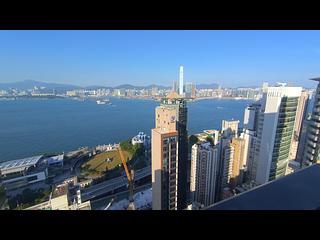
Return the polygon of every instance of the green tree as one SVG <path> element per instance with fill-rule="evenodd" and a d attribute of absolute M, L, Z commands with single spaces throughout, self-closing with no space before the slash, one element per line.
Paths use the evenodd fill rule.
<path fill-rule="evenodd" d="M 45 191 L 42 189 L 34 190 L 27 188 L 22 191 L 22 193 L 10 199 L 8 203 L 9 203 L 10 209 L 23 209 L 39 203 L 41 203 L 47 200 L 51 192 L 50 190 L 45 190 Z"/>
<path fill-rule="evenodd" d="M 131 153 L 133 153 L 133 146 L 130 140 L 128 140 L 120 142 L 121 149 L 127 151 Z"/>

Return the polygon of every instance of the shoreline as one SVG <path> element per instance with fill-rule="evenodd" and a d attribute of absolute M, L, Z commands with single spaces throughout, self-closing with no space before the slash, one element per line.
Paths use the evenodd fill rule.
<path fill-rule="evenodd" d="M 63 99 L 77 100 L 81 99 L 94 100 L 99 97 L 91 97 L 81 98 L 79 97 L 76 99 L 74 97 L 56 96 L 14 96 L 10 97 L 6 96 L 0 96 L 0 100 L 10 101 L 17 100 L 35 100 L 40 99 L 44 100 L 59 99 Z M 249 100 L 256 101 L 259 99 L 244 98 L 224 97 L 218 98 L 220 97 L 205 97 L 201 98 L 197 98 L 193 99 L 186 98 L 187 102 L 194 102 L 204 100 Z M 126 97 L 108 96 L 104 96 L 107 97 L 120 99 L 131 100 L 142 100 L 160 102 L 160 99 L 150 98 L 136 98 Z"/>

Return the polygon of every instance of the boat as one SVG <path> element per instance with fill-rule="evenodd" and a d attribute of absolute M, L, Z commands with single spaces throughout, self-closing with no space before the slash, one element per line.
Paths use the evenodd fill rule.
<path fill-rule="evenodd" d="M 101 104 L 111 104 L 109 99 L 105 99 L 103 100 L 99 100 L 95 101 L 98 102 L 96 103 L 100 105 Z"/>

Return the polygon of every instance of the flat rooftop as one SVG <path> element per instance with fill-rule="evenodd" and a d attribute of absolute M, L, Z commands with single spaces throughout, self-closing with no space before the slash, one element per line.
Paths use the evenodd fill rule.
<path fill-rule="evenodd" d="M 274 181 L 261 185 L 250 190 L 205 208 L 204 210 L 313 210 L 320 209 L 320 164 L 316 164 L 278 179 Z"/>
<path fill-rule="evenodd" d="M 0 170 L 2 171 L 13 170 L 17 168 L 24 168 L 29 167 L 36 164 L 42 157 L 42 155 L 38 155 L 40 156 L 36 156 L 22 159 L 14 160 L 3 162 L 0 163 Z"/>
<path fill-rule="evenodd" d="M 55 198 L 53 197 L 58 197 L 63 195 L 68 194 L 68 185 L 67 183 L 63 183 L 63 184 L 58 185 L 53 192 L 52 197 Z"/>
<path fill-rule="evenodd" d="M 151 129 L 153 130 L 160 134 L 168 134 L 175 135 L 179 133 L 176 131 L 172 131 L 167 128 L 153 128 L 155 129 Z"/>
<path fill-rule="evenodd" d="M 50 161 L 48 160 L 53 161 L 63 161 L 64 157 L 64 154 L 59 154 L 61 155 L 52 156 L 45 159 L 45 160 Z"/>

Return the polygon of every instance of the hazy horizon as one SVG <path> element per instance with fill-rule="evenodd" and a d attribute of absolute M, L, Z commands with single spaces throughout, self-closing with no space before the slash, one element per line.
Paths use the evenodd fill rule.
<path fill-rule="evenodd" d="M 310 78 L 320 76 L 320 31 L 250 31 L 246 30 L 234 31 L 200 30 L 190 31 L 152 31 L 148 30 L 140 31 L 135 30 L 103 31 L 7 31 L 1 30 L 0 35 L 0 63 L 2 67 L 0 74 L 0 83 L 18 82 L 28 79 L 44 82 L 76 85 L 84 87 L 92 85 L 113 86 L 128 84 L 139 86 L 155 85 L 172 86 L 173 81 L 178 79 L 180 65 L 184 66 L 185 82 L 192 82 L 196 84 L 208 84 L 215 83 L 225 87 L 260 86 L 264 81 L 272 84 L 279 82 L 286 82 L 293 85 L 313 88 L 317 85 Z"/>

